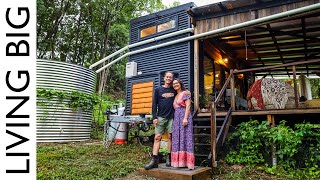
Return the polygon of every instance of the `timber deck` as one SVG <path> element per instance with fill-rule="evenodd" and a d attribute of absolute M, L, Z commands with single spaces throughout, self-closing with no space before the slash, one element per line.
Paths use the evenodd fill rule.
<path fill-rule="evenodd" d="M 171 179 L 180 180 L 207 180 L 211 179 L 212 174 L 211 173 L 211 168 L 209 167 L 204 167 L 196 166 L 194 170 L 189 170 L 186 168 L 180 168 L 166 167 L 165 164 L 161 164 L 160 163 L 159 168 L 155 168 L 150 170 L 146 170 L 142 168 L 138 169 L 138 173 L 141 175 L 146 175 L 152 177 L 154 177 L 160 180 L 173 180 Z"/>
<path fill-rule="evenodd" d="M 246 110 L 248 111 L 242 110 L 237 110 L 232 112 L 231 115 L 234 116 L 243 116 L 262 115 L 267 115 L 286 114 L 320 114 L 320 109 L 318 108 L 307 108 L 309 109 L 303 108 L 305 109 L 285 109 L 267 110 Z M 198 112 L 198 117 L 206 117 L 211 116 L 210 112 L 200 112 L 199 114 Z M 228 112 L 224 111 L 217 111 L 216 115 L 219 116 L 226 116 Z"/>

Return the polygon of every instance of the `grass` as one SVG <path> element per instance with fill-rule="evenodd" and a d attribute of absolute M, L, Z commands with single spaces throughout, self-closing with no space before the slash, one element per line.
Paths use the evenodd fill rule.
<path fill-rule="evenodd" d="M 119 177 L 123 177 L 134 171 L 138 168 L 143 167 L 144 165 L 149 159 L 147 152 L 152 150 L 148 147 L 142 146 L 135 144 L 117 145 L 113 145 L 108 149 L 104 148 L 101 142 L 93 141 L 88 142 L 66 143 L 62 144 L 58 143 L 42 144 L 38 144 L 37 149 L 37 179 L 109 179 L 113 179 Z"/>
<path fill-rule="evenodd" d="M 146 146 L 142 146 L 133 143 L 122 145 L 111 145 L 109 149 L 104 148 L 101 141 L 86 141 L 88 142 L 65 143 L 42 143 L 37 145 L 37 179 L 43 179 L 47 180 L 54 179 L 62 179 L 66 180 L 71 179 L 122 179 L 126 176 L 126 179 L 150 179 L 150 177 L 142 178 L 134 173 L 133 172 L 142 167 L 149 161 L 148 153 L 151 152 L 151 148 Z M 223 161 L 219 163 L 218 169 L 216 168 L 212 179 L 227 180 L 268 179 L 275 179 L 279 180 L 288 179 L 302 179 L 304 178 L 292 177 L 283 175 L 279 176 L 267 174 L 261 167 L 252 168 L 239 165 L 228 165 Z"/>

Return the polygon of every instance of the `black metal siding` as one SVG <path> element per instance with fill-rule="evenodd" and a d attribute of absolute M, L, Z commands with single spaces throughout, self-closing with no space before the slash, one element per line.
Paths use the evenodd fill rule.
<path fill-rule="evenodd" d="M 132 83 L 137 82 L 142 82 L 147 80 L 154 79 L 154 87 L 160 86 L 162 78 L 161 74 L 166 71 L 173 71 L 179 74 L 179 78 L 185 83 L 187 89 L 191 90 L 193 93 L 193 40 L 188 42 L 184 42 L 156 49 L 133 55 L 129 57 L 129 61 L 135 61 L 138 65 L 138 72 L 141 72 L 142 74 L 131 78 L 127 78 L 126 105 L 126 113 L 129 114 L 131 110 L 131 93 Z M 130 44 L 134 43 L 165 34 L 180 30 L 186 29 L 191 27 L 190 19 L 186 11 L 188 10 L 193 3 L 187 4 L 158 13 L 158 16 L 152 15 L 136 19 L 131 21 L 130 34 Z M 139 39 L 139 33 L 141 28 L 150 25 L 164 22 L 174 18 L 178 20 L 177 24 L 178 24 L 177 28 L 169 31 Z M 156 45 L 193 35 L 190 33 L 186 33 L 173 37 L 134 48 L 129 50 L 132 51 Z"/>

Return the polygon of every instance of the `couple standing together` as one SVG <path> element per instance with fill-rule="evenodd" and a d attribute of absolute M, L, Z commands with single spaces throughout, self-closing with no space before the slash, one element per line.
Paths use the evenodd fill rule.
<path fill-rule="evenodd" d="M 167 71 L 164 76 L 164 85 L 156 88 L 154 92 L 152 109 L 153 123 L 155 126 L 155 138 L 153 148 L 153 153 L 151 162 L 144 167 L 147 170 L 158 167 L 158 154 L 160 146 L 160 141 L 166 129 L 169 135 L 168 142 L 168 155 L 166 161 L 166 166 L 179 167 L 186 167 L 189 169 L 194 169 L 194 154 L 193 125 L 191 111 L 191 101 L 190 92 L 186 90 L 182 81 L 177 79 L 173 80 L 174 76 L 173 72 Z"/>

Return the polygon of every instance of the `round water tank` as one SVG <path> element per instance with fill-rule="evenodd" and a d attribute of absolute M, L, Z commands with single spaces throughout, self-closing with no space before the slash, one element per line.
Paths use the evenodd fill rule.
<path fill-rule="evenodd" d="M 74 110 L 68 106 L 68 101 L 66 100 L 61 101 L 57 98 L 48 99 L 39 97 L 37 97 L 37 101 L 47 105 L 37 105 L 37 142 L 59 142 L 78 141 L 89 140 L 90 138 L 92 115 L 92 111 L 82 110 Z M 70 92 L 77 91 L 81 93 L 92 94 L 94 93 L 95 81 L 95 72 L 84 67 L 68 63 L 50 60 L 42 60 L 38 59 L 37 61 L 36 78 L 37 88 L 42 88 L 48 90 L 52 89 Z"/>

